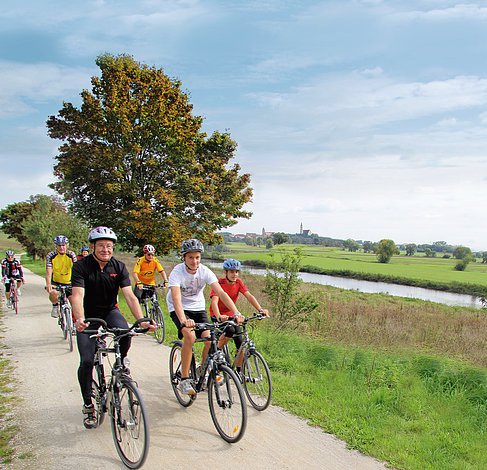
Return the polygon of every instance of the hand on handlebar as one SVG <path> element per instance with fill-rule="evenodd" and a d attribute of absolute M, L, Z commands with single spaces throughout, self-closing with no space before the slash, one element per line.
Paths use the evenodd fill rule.
<path fill-rule="evenodd" d="M 154 332 L 157 328 L 157 325 L 151 320 L 150 322 L 148 321 L 140 323 L 140 328 L 144 329 L 148 329 L 150 332 Z"/>
<path fill-rule="evenodd" d="M 81 332 L 88 327 L 90 323 L 88 321 L 87 323 L 82 319 L 77 319 L 75 323 L 76 330 L 79 332 Z"/>
<path fill-rule="evenodd" d="M 184 325 L 182 326 L 190 329 L 194 329 L 195 325 L 195 324 L 194 320 L 187 318 L 182 324 Z"/>

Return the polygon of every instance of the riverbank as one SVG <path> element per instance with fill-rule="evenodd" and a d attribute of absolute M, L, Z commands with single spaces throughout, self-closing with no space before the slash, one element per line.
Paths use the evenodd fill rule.
<path fill-rule="evenodd" d="M 382 282 L 394 284 L 403 285 L 441 291 L 469 295 L 477 297 L 487 297 L 487 285 L 470 284 L 453 281 L 448 283 L 387 275 L 375 273 L 359 272 L 347 270 L 326 269 L 308 265 L 300 267 L 300 272 L 314 274 L 319 274 L 361 280 L 375 282 Z M 261 260 L 247 260 L 242 264 L 253 267 L 266 268 L 267 264 Z M 218 261 L 213 258 L 212 261 Z"/>

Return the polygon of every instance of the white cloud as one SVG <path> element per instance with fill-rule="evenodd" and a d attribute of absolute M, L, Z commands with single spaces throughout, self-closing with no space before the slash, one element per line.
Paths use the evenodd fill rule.
<path fill-rule="evenodd" d="M 51 63 L 26 64 L 4 61 L 0 61 L 0 118 L 11 118 L 36 111 L 36 105 L 44 103 L 52 99 L 59 100 L 59 109 L 62 104 L 62 100 L 74 95 L 79 95 L 82 89 L 90 87 L 90 76 L 94 74 L 92 69 L 80 67 L 69 67 Z"/>

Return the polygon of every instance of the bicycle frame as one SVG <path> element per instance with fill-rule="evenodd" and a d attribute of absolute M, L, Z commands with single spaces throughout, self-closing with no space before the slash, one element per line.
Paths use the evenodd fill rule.
<path fill-rule="evenodd" d="M 12 308 L 14 309 L 16 314 L 18 314 L 18 305 L 19 299 L 17 291 L 17 283 L 18 279 L 14 278 L 9 278 L 10 289 L 9 294 L 9 298 Z"/>
<path fill-rule="evenodd" d="M 239 325 L 243 330 L 242 332 L 234 336 L 242 336 L 243 340 L 240 346 L 236 352 L 233 362 L 231 361 L 228 349 L 227 343 L 223 349 L 226 350 L 226 354 L 227 360 L 234 370 L 237 362 L 240 358 L 242 361 L 246 350 L 253 351 L 257 350 L 254 341 L 250 337 L 248 332 L 247 325 L 250 321 L 255 320 L 261 320 L 266 317 L 261 314 L 254 314 L 254 315 L 245 319 L 243 323 Z"/>
<path fill-rule="evenodd" d="M 211 371 L 215 372 L 215 375 L 218 372 L 217 365 L 222 364 L 227 364 L 227 361 L 223 351 L 218 349 L 217 345 L 218 339 L 222 332 L 222 330 L 216 325 L 208 323 L 195 324 L 195 329 L 206 330 L 210 330 L 210 336 L 205 338 L 199 338 L 194 342 L 210 342 L 210 346 L 204 366 L 199 377 L 197 377 L 196 363 L 193 345 L 193 350 L 191 366 L 194 374 L 193 377 L 197 378 L 195 385 L 195 389 L 198 393 L 203 390 L 206 384 L 206 375 Z M 220 399 L 218 396 L 218 401 L 220 404 Z"/>

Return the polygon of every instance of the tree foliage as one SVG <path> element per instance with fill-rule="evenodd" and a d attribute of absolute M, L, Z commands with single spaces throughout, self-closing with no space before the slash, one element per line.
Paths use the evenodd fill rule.
<path fill-rule="evenodd" d="M 375 252 L 380 263 L 387 263 L 391 260 L 392 256 L 396 254 L 396 255 L 400 253 L 396 245 L 393 240 L 387 239 L 382 239 L 378 244 L 376 248 Z"/>
<path fill-rule="evenodd" d="M 28 253 L 34 258 L 40 257 L 44 258 L 49 251 L 53 249 L 54 245 L 53 240 L 56 235 L 62 234 L 70 238 L 70 246 L 76 249 L 86 244 L 88 229 L 79 219 L 68 213 L 65 206 L 55 197 L 44 195 L 30 196 L 29 201 L 11 204 L 1 211 L 0 216 L 3 231 L 23 245 Z"/>
<path fill-rule="evenodd" d="M 417 249 L 417 245 L 413 243 L 408 243 L 410 244 L 406 244 L 405 248 L 406 252 L 406 256 L 412 256 L 416 253 Z"/>
<path fill-rule="evenodd" d="M 125 248 L 151 243 L 161 252 L 167 252 L 187 237 L 197 237 L 207 242 L 217 242 L 222 238 L 214 231 L 235 224 L 237 218 L 248 218 L 251 214 L 241 208 L 252 197 L 249 174 L 240 174 L 239 164 L 228 165 L 236 150 L 236 144 L 227 132 L 221 133 L 216 131 L 209 137 L 201 131 L 202 117 L 192 115 L 192 107 L 178 80 L 171 79 L 160 69 L 139 64 L 130 55 L 113 56 L 108 54 L 98 57 L 97 61 L 102 77 L 92 77 L 92 91 L 81 91 L 82 104 L 79 109 L 69 103 L 65 103 L 57 116 L 50 116 L 47 122 L 49 137 L 63 141 L 53 170 L 59 181 L 52 186 L 64 196 L 73 210 L 92 225 L 109 225 L 116 231 Z"/>
<path fill-rule="evenodd" d="M 289 241 L 289 236 L 286 234 L 282 232 L 277 232 L 272 235 L 272 240 L 274 245 L 278 245 L 283 244 Z"/>

